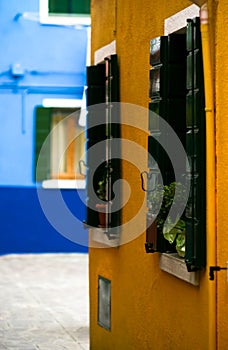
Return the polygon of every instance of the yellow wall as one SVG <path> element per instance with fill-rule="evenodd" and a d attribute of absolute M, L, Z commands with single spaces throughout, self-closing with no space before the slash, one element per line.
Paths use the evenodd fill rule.
<path fill-rule="evenodd" d="M 100 249 L 90 248 L 90 280 L 91 350 L 142 350 L 153 349 L 186 350 L 191 349 L 206 350 L 214 348 L 213 335 L 209 330 L 215 321 L 213 298 L 213 292 L 216 282 L 209 281 L 208 270 L 201 272 L 199 287 L 195 287 L 172 276 L 160 270 L 158 254 L 146 254 L 144 249 L 145 232 L 140 237 L 129 243 L 116 248 Z M 121 102 L 128 102 L 146 107 L 148 103 L 149 73 L 149 39 L 163 34 L 164 19 L 190 5 L 190 1 L 184 0 L 111 0 L 92 0 L 92 63 L 94 51 L 116 39 L 120 68 L 120 80 Z M 224 40 L 226 36 L 228 20 L 228 3 L 224 0 L 219 2 L 218 8 L 213 5 L 214 1 L 209 2 L 210 14 L 213 18 L 211 32 L 215 36 L 217 47 L 217 55 L 215 56 L 216 72 L 217 121 L 217 147 L 218 223 L 218 263 L 224 265 L 228 258 L 228 236 L 226 232 L 226 219 L 228 211 L 228 161 L 228 144 L 227 140 L 228 120 L 226 107 L 228 103 L 227 93 L 228 89 L 228 60 L 224 61 L 228 54 L 228 41 Z M 112 286 L 112 311 L 111 320 L 112 328 L 109 332 L 97 324 L 97 287 L 98 274 L 111 280 Z M 218 295 L 218 331 L 219 350 L 228 348 L 227 326 L 228 296 L 228 285 L 225 280 L 225 272 L 218 272 L 217 277 L 219 282 Z M 127 218 L 135 208 L 137 200 L 142 201 L 142 192 L 139 178 L 125 162 L 123 166 L 123 176 L 134 188 L 129 204 L 123 209 L 123 219 Z M 134 133 L 128 128 L 123 128 L 121 138 L 138 140 L 136 141 L 146 148 L 146 136 L 136 131 Z M 208 188 L 208 193 L 213 192 L 214 188 Z M 145 215 L 140 219 L 145 222 Z M 138 120 L 139 126 L 142 121 Z"/>
<path fill-rule="evenodd" d="M 228 79 L 226 78 L 228 75 L 228 44 L 225 38 L 227 37 L 228 19 L 228 5 L 227 1 L 223 0 L 218 2 L 217 7 L 215 10 L 215 15 L 217 19 L 216 36 L 216 44 L 215 48 L 216 56 L 216 69 L 215 73 L 216 79 L 216 121 L 217 131 L 216 135 L 217 153 L 217 220 L 218 224 L 217 261 L 220 266 L 225 266 L 228 259 L 228 245 L 227 224 L 228 202 L 228 117 L 228 100 L 227 96 L 228 86 Z M 226 272 L 222 271 L 217 274 L 218 286 L 217 297 L 218 295 L 218 343 L 219 349 L 224 349 L 228 348 L 228 336 L 227 332 L 228 326 L 227 318 L 228 310 L 228 284 L 226 280 Z"/>

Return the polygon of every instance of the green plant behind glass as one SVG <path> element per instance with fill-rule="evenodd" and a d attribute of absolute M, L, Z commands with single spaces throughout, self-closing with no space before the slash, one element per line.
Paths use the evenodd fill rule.
<path fill-rule="evenodd" d="M 163 186 L 161 185 L 157 185 L 155 191 L 148 193 L 148 206 L 150 210 L 154 213 L 159 212 L 156 219 L 157 223 L 157 227 L 158 231 L 162 232 L 166 240 L 171 244 L 176 243 L 176 249 L 178 253 L 181 257 L 185 257 L 185 242 L 186 224 L 182 217 L 180 217 L 177 213 L 175 217 L 171 218 L 168 214 L 173 204 L 177 208 L 182 208 L 185 201 L 186 194 L 186 190 L 184 186 L 180 183 L 173 182 L 168 185 Z M 175 202 L 173 201 L 175 196 Z M 164 225 L 165 221 L 167 223 Z"/>

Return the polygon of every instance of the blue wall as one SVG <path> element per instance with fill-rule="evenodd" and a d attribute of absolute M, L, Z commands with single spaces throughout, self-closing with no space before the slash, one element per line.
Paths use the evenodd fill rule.
<path fill-rule="evenodd" d="M 37 195 L 36 188 L 13 188 L 15 187 L 8 188 L 0 187 L 0 210 L 1 214 L 0 233 L 0 254 L 15 253 L 22 253 L 61 252 L 87 252 L 87 247 L 75 243 L 78 239 L 81 243 L 84 236 L 84 243 L 87 243 L 87 231 L 83 228 L 83 224 L 78 224 L 75 228 L 75 237 L 73 237 L 74 242 L 64 237 L 54 229 L 47 219 L 42 210 Z M 85 215 L 84 208 L 76 191 L 62 190 L 62 196 L 72 214 L 82 221 Z M 54 194 L 55 190 L 43 190 L 48 202 L 52 203 L 57 213 L 61 217 L 61 213 L 58 207 L 58 203 L 54 203 Z M 84 191 L 78 190 L 83 192 L 79 195 L 84 196 Z M 66 227 L 67 230 L 67 222 Z"/>
<path fill-rule="evenodd" d="M 1 15 L 0 28 L 0 46 L 1 50 L 0 67 L 0 127 L 1 132 L 0 143 L 0 195 L 1 217 L 0 244 L 0 253 L 12 252 L 87 251 L 84 247 L 76 245 L 60 235 L 48 222 L 45 218 L 40 207 L 36 192 L 36 185 L 34 179 L 35 117 L 34 113 L 36 106 L 42 105 L 43 98 L 68 98 L 81 99 L 85 82 L 85 74 L 87 39 L 87 27 L 43 25 L 39 23 L 39 0 L 20 1 L 16 0 L 0 0 L 0 11 Z M 85 206 L 81 201 L 75 199 L 75 191 L 65 190 L 67 200 L 76 211 L 79 216 L 84 216 Z M 51 201 L 51 191 L 45 190 L 49 201 Z M 82 230 L 81 225 L 74 230 Z M 53 206 L 59 207 L 53 201 Z M 22 14 L 26 13 L 26 17 Z"/>
<path fill-rule="evenodd" d="M 34 160 L 34 107 L 42 104 L 43 98 L 82 98 L 85 81 L 85 74 L 87 39 L 87 29 L 83 27 L 79 28 L 63 26 L 43 25 L 39 23 L 38 0 L 23 1 L 13 0 L 0 0 L 0 11 L 1 15 L 0 28 L 0 45 L 1 49 L 0 70 L 0 123 L 1 127 L 0 150 L 0 184 L 29 186 L 34 185 L 32 175 Z M 37 20 L 26 19 L 21 16 L 25 12 L 30 13 L 32 19 L 37 16 Z M 18 64 L 22 75 L 14 76 Z"/>

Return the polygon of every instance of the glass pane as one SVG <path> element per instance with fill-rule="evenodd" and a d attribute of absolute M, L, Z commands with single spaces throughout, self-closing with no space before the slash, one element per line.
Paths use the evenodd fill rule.
<path fill-rule="evenodd" d="M 160 92 L 160 82 L 161 66 L 154 68 L 150 70 L 150 86 L 149 95 L 150 97 L 154 96 L 158 96 L 159 98 Z"/>

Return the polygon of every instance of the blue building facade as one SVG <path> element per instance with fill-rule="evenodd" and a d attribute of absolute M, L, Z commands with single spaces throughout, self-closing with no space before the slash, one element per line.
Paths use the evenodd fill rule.
<path fill-rule="evenodd" d="M 0 113 L 1 127 L 0 150 L 0 205 L 1 211 L 0 246 L 0 254 L 24 252 L 62 252 L 87 251 L 86 245 L 77 244 L 77 234 L 88 236 L 81 223 L 84 217 L 85 208 L 84 201 L 85 189 L 53 189 L 42 188 L 42 182 L 37 183 L 35 175 L 36 163 L 36 110 L 43 107 L 45 99 L 78 101 L 78 109 L 83 96 L 88 38 L 88 26 L 83 24 L 67 25 L 41 22 L 40 5 L 39 0 L 22 1 L 14 0 L 0 0 L 0 11 L 1 15 L 0 28 L 0 43 L 1 47 L 0 70 Z M 37 187 L 44 192 L 43 197 L 55 208 L 57 217 L 61 217 L 61 210 L 53 198 L 55 191 L 60 191 L 70 210 L 78 219 L 78 223 L 75 227 L 75 237 L 71 240 L 67 239 L 50 223 L 46 214 L 42 210 L 37 193 Z"/>

